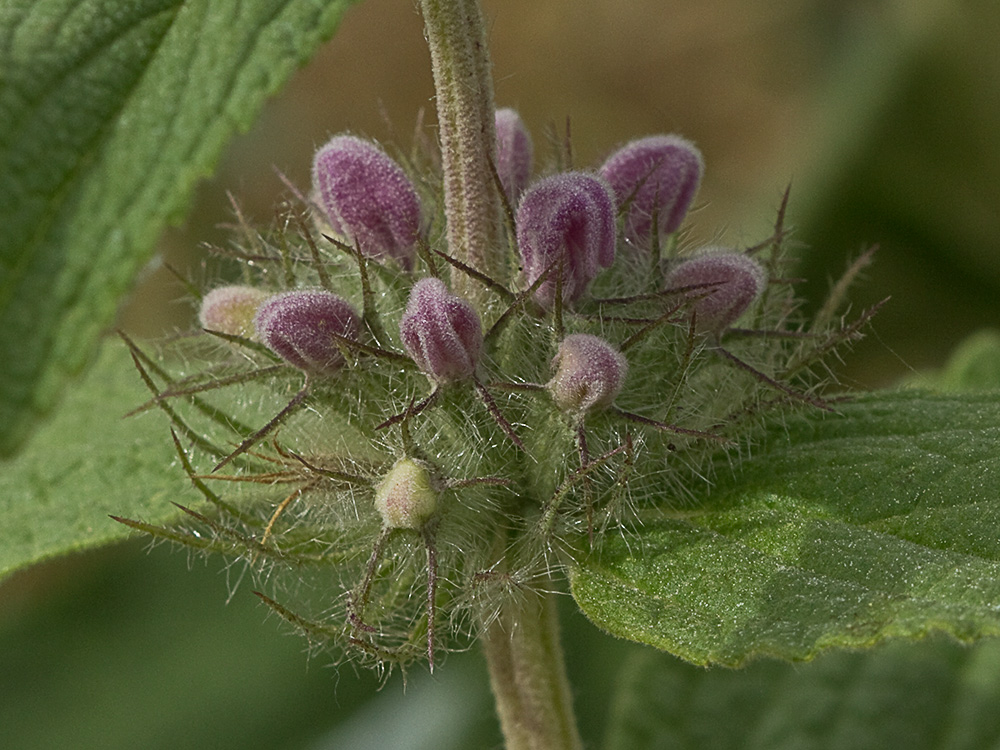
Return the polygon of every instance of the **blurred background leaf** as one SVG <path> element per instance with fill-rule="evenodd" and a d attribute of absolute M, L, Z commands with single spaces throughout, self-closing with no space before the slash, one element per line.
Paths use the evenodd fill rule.
<path fill-rule="evenodd" d="M 919 373 L 905 381 L 910 386 L 949 392 L 971 392 L 996 390 L 1000 389 L 1000 331 L 992 329 L 984 329 L 971 335 L 959 344 L 949 358 L 945 366 L 936 370 Z"/>
<path fill-rule="evenodd" d="M 806 252 L 802 272 L 814 297 L 820 294 L 827 278 L 836 277 L 844 266 L 840 255 L 876 243 L 881 247 L 867 281 L 857 287 L 854 298 L 863 306 L 890 294 L 894 298 L 878 317 L 877 335 L 860 346 L 850 370 L 867 382 L 885 383 L 887 374 L 899 372 L 899 359 L 918 369 L 938 365 L 950 347 L 984 325 L 1000 325 L 1000 85 L 1000 48 L 991 40 L 1000 22 L 1000 5 L 990 0 L 920 1 L 912 3 L 854 3 L 853 20 L 837 65 L 815 103 L 822 123 L 806 169 L 795 175 L 801 201 L 791 213 L 800 226 L 798 236 L 816 248 Z"/>
<path fill-rule="evenodd" d="M 605 744 L 606 750 L 669 748 L 673 750 L 801 750 L 982 750 L 995 747 L 1000 737 L 1000 715 L 993 709 L 1000 697 L 1000 642 L 988 640 L 970 649 L 941 638 L 918 643 L 892 643 L 860 653 L 831 652 L 804 666 L 765 660 L 738 671 L 697 669 L 666 655 L 647 650 L 633 652 L 621 672 Z"/>
<path fill-rule="evenodd" d="M 331 672 L 323 658 L 308 660 L 303 639 L 280 634 L 277 623 L 244 587 L 227 606 L 227 574 L 218 564 L 186 564 L 185 557 L 161 548 L 148 556 L 135 543 L 80 559 L 72 576 L 60 565 L 44 565 L 16 577 L 11 583 L 0 627 L 0 720 L 4 728 L 4 746 L 13 750 L 28 750 L 67 747 L 108 750 L 132 748 L 173 749 L 305 748 L 318 741 L 328 730 L 370 699 L 379 682 L 371 673 Z M 400 692 L 398 678 L 386 692 Z"/>
<path fill-rule="evenodd" d="M 478 650 L 447 655 L 432 677 L 421 667 L 405 677 L 397 672 L 382 682 L 368 670 L 356 671 L 350 664 L 331 669 L 327 653 L 307 656 L 307 644 L 242 585 L 226 600 L 241 571 L 224 567 L 218 559 L 191 558 L 161 545 L 147 553 L 138 539 L 116 548 L 39 565 L 7 580 L 0 617 L 0 717 L 6 749 L 41 750 L 67 746 L 84 750 L 172 750 L 270 748 L 277 750 L 461 750 L 502 747 L 485 665 Z M 565 597 L 563 611 L 569 670 L 585 736 L 596 738 L 603 735 L 610 713 L 608 691 L 632 645 L 609 638 L 590 624 Z"/>

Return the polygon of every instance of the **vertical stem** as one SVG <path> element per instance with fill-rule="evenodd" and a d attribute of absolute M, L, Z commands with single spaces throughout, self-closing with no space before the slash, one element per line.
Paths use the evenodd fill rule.
<path fill-rule="evenodd" d="M 492 175 L 496 158 L 495 107 L 485 28 L 477 0 L 420 0 L 433 69 L 442 155 L 448 254 L 497 281 L 505 283 L 508 269 L 501 237 L 501 200 Z M 522 596 L 506 600 L 497 619 L 484 627 L 483 642 L 507 750 L 579 750 L 582 746 L 573 715 L 571 696 L 558 634 L 558 620 L 553 595 L 527 591 Z M 460 271 L 452 270 L 452 287 L 482 310 L 488 301 L 484 287 Z"/>
<path fill-rule="evenodd" d="M 512 598 L 506 602 L 497 619 L 487 626 L 483 635 L 483 645 L 507 750 L 580 750 L 582 745 L 573 714 L 571 693 L 565 670 L 565 661 L 559 641 L 558 618 L 554 594 L 545 594 L 528 590 L 523 593 L 523 598 Z"/>
<path fill-rule="evenodd" d="M 492 76 L 483 20 L 477 0 L 420 0 L 432 62 L 443 163 L 445 207 L 449 253 L 484 274 L 501 282 L 505 280 L 506 264 L 500 239 L 501 202 L 493 180 L 491 161 L 495 163 L 496 143 Z M 461 272 L 453 269 L 452 280 L 455 291 L 471 300 L 482 310 L 486 297 L 483 287 Z"/>

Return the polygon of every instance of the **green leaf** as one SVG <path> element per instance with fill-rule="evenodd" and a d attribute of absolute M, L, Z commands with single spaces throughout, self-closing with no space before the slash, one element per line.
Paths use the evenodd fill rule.
<path fill-rule="evenodd" d="M 761 654 L 805 660 L 830 647 L 866 647 L 892 636 L 920 637 L 941 630 L 964 640 L 1000 633 L 1000 408 L 997 394 L 946 396 L 913 391 L 867 395 L 840 407 L 840 415 L 800 414 L 773 428 L 736 474 L 720 465 L 716 485 L 697 505 L 659 514 L 629 535 L 609 539 L 600 551 L 571 571 L 572 593 L 591 620 L 615 635 L 656 646 L 697 664 L 739 665 Z"/>
<path fill-rule="evenodd" d="M 0 480 L 0 578 L 17 569 L 53 556 L 106 544 L 126 538 L 131 530 L 107 517 L 112 514 L 161 523 L 178 515 L 171 502 L 194 503 L 201 497 L 192 488 L 177 460 L 165 417 L 155 411 L 123 420 L 122 415 L 148 398 L 148 394 L 120 342 L 103 346 L 98 360 L 81 385 L 74 389 L 55 418 L 40 428 L 29 449 L 2 467 Z"/>
<path fill-rule="evenodd" d="M 982 391 L 1000 388 L 1000 331 L 989 329 L 978 332 L 966 338 L 951 355 L 947 364 L 941 371 L 931 374 L 920 374 L 907 382 L 911 385 L 946 391 Z"/>
<path fill-rule="evenodd" d="M 1000 699 L 1000 642 L 987 641 L 972 649 L 951 642 L 933 641 L 918 644 L 898 643 L 863 653 L 832 652 L 803 667 L 766 660 L 739 671 L 698 669 L 652 651 L 635 652 L 622 669 L 605 746 L 609 750 L 633 750 L 637 748 L 671 748 L 675 750 L 777 750 L 803 748 L 814 750 L 973 750 L 996 747 L 1000 739 L 1000 715 L 994 709 Z"/>
<path fill-rule="evenodd" d="M 51 410 L 68 375 L 80 372 L 140 265 L 147 260 L 163 225 L 182 216 L 197 180 L 207 175 L 234 131 L 247 128 L 264 101 L 331 35 L 349 0 L 137 0 L 0 0 L 0 227 L 0 421 L 0 456 L 14 453 L 37 417 Z"/>

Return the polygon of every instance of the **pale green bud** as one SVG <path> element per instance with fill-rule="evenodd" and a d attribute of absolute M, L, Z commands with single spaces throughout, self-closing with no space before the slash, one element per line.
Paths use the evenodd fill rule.
<path fill-rule="evenodd" d="M 375 496 L 375 506 L 382 518 L 386 528 L 396 528 L 421 529 L 437 509 L 437 493 L 432 487 L 430 474 L 423 466 L 409 457 L 398 460 L 376 489 Z"/>

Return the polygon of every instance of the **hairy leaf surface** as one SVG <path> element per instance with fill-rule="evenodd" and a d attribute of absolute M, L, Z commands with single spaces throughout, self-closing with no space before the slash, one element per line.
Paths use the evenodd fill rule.
<path fill-rule="evenodd" d="M 108 517 L 112 514 L 158 523 L 178 515 L 171 502 L 192 503 L 199 499 L 179 465 L 164 417 L 155 411 L 123 420 L 122 415 L 149 397 L 122 344 L 110 341 L 80 386 L 73 389 L 60 413 L 40 428 L 29 449 L 2 467 L 0 482 L 0 578 L 17 569 L 52 556 L 103 545 L 125 538 L 133 532 Z"/>
<path fill-rule="evenodd" d="M 736 473 L 720 465 L 714 487 L 696 504 L 652 517 L 630 535 L 609 539 L 600 552 L 571 571 L 573 594 L 586 615 L 615 635 L 656 646 L 697 664 L 740 665 L 759 655 L 807 660 L 828 647 L 866 647 L 892 636 L 921 637 L 940 630 L 966 640 L 1000 633 L 1000 402 L 996 392 L 973 395 L 946 395 L 907 391 L 867 395 L 840 407 L 838 415 L 800 414 L 773 428 Z"/>
<path fill-rule="evenodd" d="M 0 275 L 0 456 L 14 453 L 37 417 L 51 410 L 68 375 L 79 372 L 166 222 L 180 218 L 197 180 L 207 175 L 233 131 L 247 127 L 263 102 L 331 35 L 349 0 L 261 0 L 250 3 L 230 0 L 0 0 Z"/>

